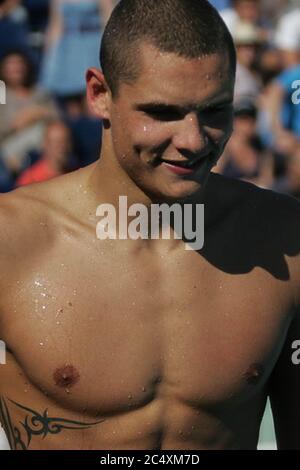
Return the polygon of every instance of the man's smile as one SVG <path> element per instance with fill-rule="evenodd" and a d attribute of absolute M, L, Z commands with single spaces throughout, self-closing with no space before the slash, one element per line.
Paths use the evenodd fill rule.
<path fill-rule="evenodd" d="M 174 173 L 181 175 L 186 175 L 194 173 L 204 166 L 207 161 L 210 160 L 213 155 L 212 151 L 205 156 L 195 158 L 192 160 L 171 160 L 163 158 L 161 160 L 161 164 L 166 168 Z"/>

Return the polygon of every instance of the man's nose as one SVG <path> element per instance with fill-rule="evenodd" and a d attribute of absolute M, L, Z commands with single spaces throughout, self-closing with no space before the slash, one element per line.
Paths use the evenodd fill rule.
<path fill-rule="evenodd" d="M 179 150 L 185 150 L 194 154 L 200 152 L 207 146 L 208 142 L 208 137 L 200 121 L 199 116 L 195 113 L 189 113 L 181 120 L 177 122 L 177 127 L 173 139 L 173 145 Z"/>

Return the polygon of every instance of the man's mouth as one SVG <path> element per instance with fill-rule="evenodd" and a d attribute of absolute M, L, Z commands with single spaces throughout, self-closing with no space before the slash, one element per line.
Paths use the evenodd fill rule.
<path fill-rule="evenodd" d="M 179 160 L 175 160 L 161 159 L 161 163 L 165 166 L 170 170 L 176 173 L 181 174 L 190 174 L 194 172 L 200 168 L 203 164 L 205 162 L 212 156 L 212 153 L 209 153 L 209 154 L 203 157 L 203 156 L 196 159 L 190 160 L 185 160 L 183 161 Z"/>

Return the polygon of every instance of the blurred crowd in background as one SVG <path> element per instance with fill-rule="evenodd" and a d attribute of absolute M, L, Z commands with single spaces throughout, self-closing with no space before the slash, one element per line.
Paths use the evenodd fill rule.
<path fill-rule="evenodd" d="M 99 67 L 99 45 L 104 26 L 117 0 L 0 0 L 0 79 L 6 84 L 6 104 L 0 104 L 0 192 L 6 192 L 18 186 L 47 179 L 89 164 L 99 157 L 101 145 L 101 122 L 90 115 L 85 98 L 85 70 L 91 66 Z M 253 182 L 259 186 L 291 194 L 300 199 L 300 0 L 211 0 L 212 4 L 218 9 L 232 34 L 236 45 L 238 61 L 237 78 L 234 101 L 234 132 L 216 169 L 219 173 Z"/>

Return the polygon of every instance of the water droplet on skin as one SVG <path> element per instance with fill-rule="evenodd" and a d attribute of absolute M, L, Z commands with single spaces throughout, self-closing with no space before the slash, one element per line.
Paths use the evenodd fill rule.
<path fill-rule="evenodd" d="M 38 343 L 41 345 L 39 346 L 44 346 L 44 343 L 42 342 Z"/>
<path fill-rule="evenodd" d="M 56 318 L 61 314 L 63 313 L 63 309 L 62 308 L 58 310 L 56 314 Z"/>
<path fill-rule="evenodd" d="M 142 387 L 142 391 L 145 392 L 146 392 L 146 388 L 144 387 Z"/>
<path fill-rule="evenodd" d="M 130 399 L 134 398 L 133 397 L 132 394 L 129 394 L 128 397 Z"/>

